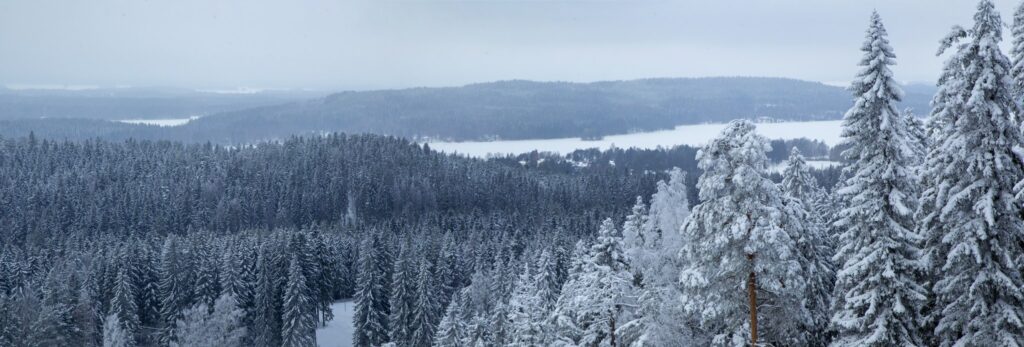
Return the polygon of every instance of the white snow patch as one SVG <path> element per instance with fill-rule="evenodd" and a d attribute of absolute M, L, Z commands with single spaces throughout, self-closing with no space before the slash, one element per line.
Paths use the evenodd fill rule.
<path fill-rule="evenodd" d="M 684 125 L 668 130 L 620 135 L 607 136 L 599 140 L 583 140 L 579 138 L 570 138 L 531 140 L 485 141 L 475 142 L 429 142 L 430 147 L 435 150 L 448 153 L 458 153 L 474 157 L 486 157 L 492 154 L 519 154 L 533 151 L 550 152 L 566 154 L 579 149 L 598 148 L 603 150 L 613 147 L 651 149 L 662 147 L 668 148 L 680 145 L 700 146 L 717 136 L 726 125 L 725 123 Z M 841 120 L 823 121 L 759 123 L 756 128 L 759 133 L 771 139 L 788 139 L 805 138 L 821 141 L 832 147 L 841 141 Z"/>
<path fill-rule="evenodd" d="M 118 120 L 118 122 L 132 124 L 150 125 L 163 126 L 178 126 L 186 124 L 191 121 L 199 118 L 199 116 L 190 116 L 192 117 L 184 118 L 160 119 L 136 119 Z"/>
<path fill-rule="evenodd" d="M 841 163 L 837 161 L 823 160 L 806 160 L 805 163 L 807 166 L 816 169 L 826 169 L 832 167 L 837 167 L 841 165 Z M 786 161 L 782 161 L 782 162 L 771 165 L 768 169 L 769 172 L 775 172 L 782 173 L 786 167 L 787 163 Z"/>
<path fill-rule="evenodd" d="M 352 338 L 354 329 L 352 320 L 354 315 L 355 305 L 354 301 L 343 301 L 332 304 L 330 307 L 335 317 L 328 323 L 326 327 L 318 328 L 316 332 L 316 338 L 318 346 L 323 347 L 348 347 L 352 346 Z"/>

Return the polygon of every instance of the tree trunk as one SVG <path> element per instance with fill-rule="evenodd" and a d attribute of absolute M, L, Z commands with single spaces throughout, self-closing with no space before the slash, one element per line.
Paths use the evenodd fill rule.
<path fill-rule="evenodd" d="M 611 347 L 616 347 L 616 322 L 617 310 L 616 310 L 612 312 L 612 315 L 609 320 L 610 332 L 610 337 L 609 342 Z"/>
<path fill-rule="evenodd" d="M 747 286 L 748 292 L 750 311 L 751 346 L 756 347 L 758 339 L 758 326 L 757 309 L 756 274 L 752 270 L 749 274 Z M 748 259 L 753 263 L 754 254 L 748 255 Z"/>

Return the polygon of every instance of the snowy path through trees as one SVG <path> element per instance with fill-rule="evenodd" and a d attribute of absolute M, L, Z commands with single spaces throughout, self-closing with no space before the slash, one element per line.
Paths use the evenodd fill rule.
<path fill-rule="evenodd" d="M 334 319 L 330 321 L 326 327 L 317 328 L 316 333 L 318 347 L 348 347 L 352 346 L 352 342 L 353 328 L 352 319 L 355 307 L 354 302 L 350 301 L 342 301 L 332 304 L 330 307 L 334 315 Z"/>

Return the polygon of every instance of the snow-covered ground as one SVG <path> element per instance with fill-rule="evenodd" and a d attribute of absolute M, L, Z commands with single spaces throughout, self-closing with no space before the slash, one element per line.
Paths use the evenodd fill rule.
<path fill-rule="evenodd" d="M 319 347 L 348 347 L 352 346 L 353 325 L 352 320 L 354 314 L 355 306 L 354 302 L 350 301 L 343 301 L 332 304 L 331 307 L 334 317 L 326 327 L 321 328 L 316 331 L 317 343 Z"/>
<path fill-rule="evenodd" d="M 806 160 L 805 162 L 809 167 L 819 169 L 825 169 L 831 167 L 838 167 L 841 163 L 837 161 L 823 160 Z M 777 172 L 781 173 L 785 169 L 787 162 L 783 161 L 775 164 L 768 168 L 768 171 L 773 172 Z"/>
<path fill-rule="evenodd" d="M 186 118 L 160 119 L 135 119 L 119 120 L 119 122 L 133 124 L 153 125 L 162 126 L 178 126 L 183 125 L 191 121 L 199 118 L 199 116 L 193 116 Z"/>
<path fill-rule="evenodd" d="M 565 154 L 578 149 L 594 148 L 607 149 L 613 146 L 620 148 L 639 148 L 650 149 L 659 147 L 671 147 L 679 145 L 702 145 L 719 134 L 726 125 L 725 123 L 684 125 L 668 130 L 621 135 L 606 136 L 602 140 L 586 141 L 579 138 L 570 138 L 535 140 L 523 140 L 468 142 L 430 142 L 429 145 L 432 149 L 448 153 L 458 153 L 474 157 L 485 157 L 490 154 L 525 153 L 535 150 Z M 771 139 L 793 139 L 802 137 L 822 141 L 832 147 L 840 142 L 841 126 L 842 120 L 826 121 L 764 123 L 756 124 L 759 133 Z"/>

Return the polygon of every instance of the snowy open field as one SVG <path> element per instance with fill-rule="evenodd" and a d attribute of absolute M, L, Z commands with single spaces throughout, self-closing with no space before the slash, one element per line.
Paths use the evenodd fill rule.
<path fill-rule="evenodd" d="M 485 157 L 490 154 L 525 153 L 535 150 L 565 154 L 578 149 L 594 148 L 607 149 L 613 146 L 621 148 L 642 148 L 671 147 L 679 145 L 701 145 L 713 138 L 725 127 L 724 123 L 712 124 L 683 125 L 670 130 L 608 136 L 596 141 L 585 141 L 578 138 L 570 138 L 535 140 L 520 140 L 473 142 L 429 142 L 432 149 L 449 153 L 458 153 L 474 157 Z M 757 124 L 758 132 L 771 139 L 793 139 L 803 137 L 822 141 L 831 146 L 839 144 L 842 120 L 833 121 L 824 121 L 761 123 Z"/>
<path fill-rule="evenodd" d="M 321 347 L 348 347 L 352 346 L 352 339 L 353 329 L 352 318 L 354 314 L 354 302 L 350 301 L 344 301 L 331 304 L 331 309 L 335 317 L 329 322 L 327 327 L 320 328 L 316 332 L 317 344 Z"/>

